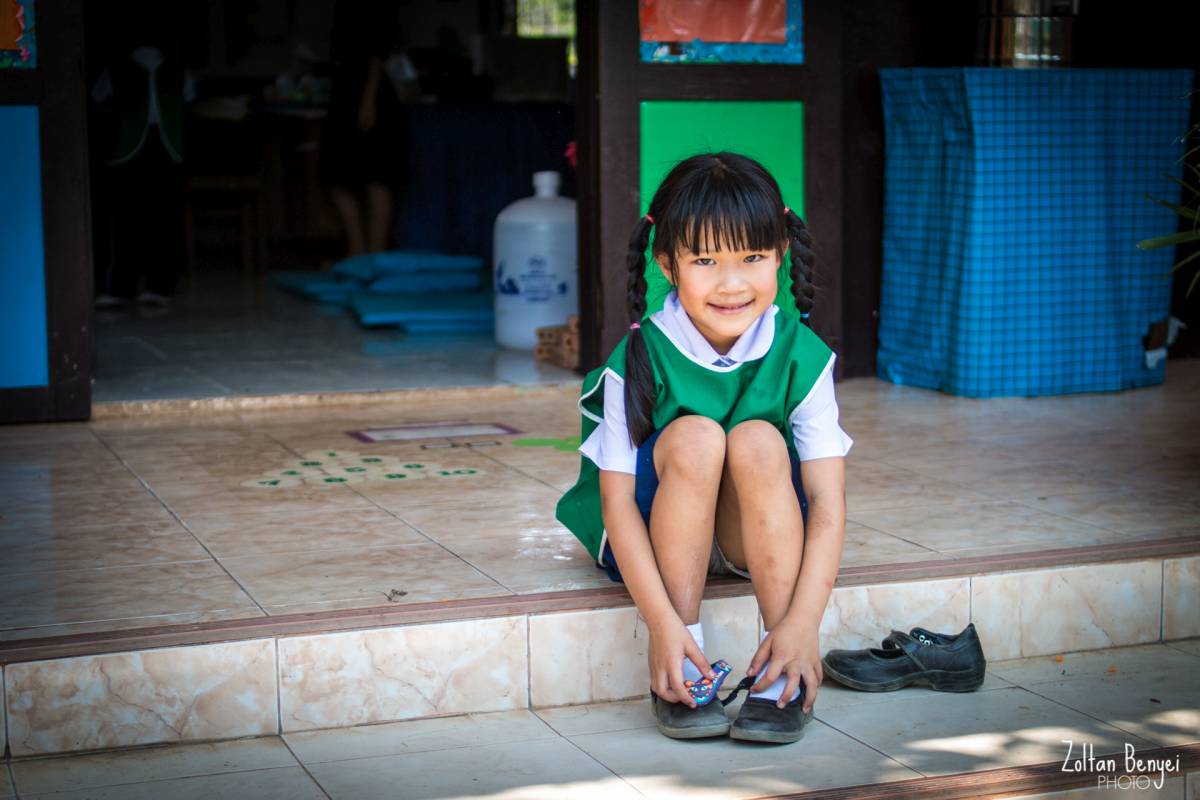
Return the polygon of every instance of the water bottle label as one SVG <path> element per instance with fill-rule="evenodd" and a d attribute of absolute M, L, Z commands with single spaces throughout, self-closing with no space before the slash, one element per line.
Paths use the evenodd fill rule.
<path fill-rule="evenodd" d="M 556 297 L 567 296 L 569 289 L 568 283 L 560 278 L 558 274 L 550 268 L 546 258 L 539 256 L 533 256 L 528 259 L 525 269 L 514 274 L 502 259 L 498 264 L 496 276 L 496 290 L 498 294 L 520 297 L 527 302 L 534 303 L 547 302 Z"/>

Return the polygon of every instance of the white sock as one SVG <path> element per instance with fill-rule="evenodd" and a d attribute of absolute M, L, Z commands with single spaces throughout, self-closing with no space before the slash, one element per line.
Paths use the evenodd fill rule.
<path fill-rule="evenodd" d="M 777 701 L 783 693 L 787 682 L 787 678 L 786 674 L 781 674 L 775 681 L 762 692 L 753 692 L 749 696 L 753 698 L 764 699 L 773 701 Z M 759 672 L 758 676 L 765 675 L 769 668 L 770 662 L 768 661 Z M 800 695 L 798 687 L 788 702 L 790 702 Z M 765 639 L 770 632 L 764 631 L 760 639 L 760 641 Z"/>
<path fill-rule="evenodd" d="M 705 676 L 697 666 L 692 664 L 691 660 L 685 657 L 683 661 L 683 676 L 684 680 L 698 681 Z M 698 622 L 692 625 L 688 625 L 687 629 L 699 648 L 703 651 L 704 645 L 704 637 L 701 623 Z"/>

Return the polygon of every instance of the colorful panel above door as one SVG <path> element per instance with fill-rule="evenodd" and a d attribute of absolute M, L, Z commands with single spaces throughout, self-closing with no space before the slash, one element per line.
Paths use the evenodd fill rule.
<path fill-rule="evenodd" d="M 804 104 L 797 101 L 644 101 L 640 108 L 640 213 L 645 213 L 658 186 L 673 166 L 683 159 L 700 152 L 732 151 L 759 161 L 778 181 L 786 204 L 803 218 L 805 214 L 804 185 Z M 647 253 L 647 314 L 661 309 L 670 286 Z M 779 292 L 776 301 L 782 310 L 795 314 L 795 305 L 791 295 L 790 262 L 785 258 L 781 271 Z"/>
<path fill-rule="evenodd" d="M 42 212 L 39 109 L 34 106 L 0 105 L 0 129 L 3 133 L 5 169 L 0 170 L 0 219 L 4 220 L 4 234 L 0 239 L 0 297 L 4 298 L 0 318 L 0 389 L 48 386 L 49 378 Z"/>
<path fill-rule="evenodd" d="M 34 16 L 34 0 L 0 0 L 0 69 L 36 69 L 37 63 L 36 30 Z"/>
<path fill-rule="evenodd" d="M 803 0 L 726 0 L 717 4 L 706 0 L 640 0 L 640 59 L 645 62 L 710 63 L 774 63 L 795 64 L 804 63 L 803 30 Z"/>

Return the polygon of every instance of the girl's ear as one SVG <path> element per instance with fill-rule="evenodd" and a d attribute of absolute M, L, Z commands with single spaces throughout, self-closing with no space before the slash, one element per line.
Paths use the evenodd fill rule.
<path fill-rule="evenodd" d="M 660 254 L 655 256 L 655 260 L 665 278 L 669 284 L 674 285 L 674 279 L 671 273 L 669 262 L 666 254 Z"/>

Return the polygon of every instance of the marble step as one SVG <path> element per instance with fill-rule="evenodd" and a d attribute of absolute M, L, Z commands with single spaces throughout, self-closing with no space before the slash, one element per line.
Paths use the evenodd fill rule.
<path fill-rule="evenodd" d="M 230 739 L 453 715 L 589 704 L 645 696 L 647 632 L 626 593 L 617 588 L 593 590 L 225 623 L 0 644 L 0 681 L 4 694 L 1 747 L 13 758 L 164 743 Z M 1016 556 L 983 565 L 960 562 L 952 566 L 897 565 L 890 570 L 847 570 L 840 578 L 821 626 L 822 648 L 873 646 L 894 627 L 957 631 L 974 621 L 990 661 L 1180 639 L 1200 635 L 1200 540 L 1177 538 L 1159 546 L 1139 544 L 1139 556 L 1112 546 L 1057 565 L 1043 553 L 1025 561 Z M 745 582 L 720 582 L 710 586 L 703 608 L 708 654 L 744 671 L 758 641 L 760 623 Z"/>
<path fill-rule="evenodd" d="M 191 743 L 88 754 L 18 759 L 0 768 L 0 796 L 80 798 L 239 797 L 248 800 L 285 797 L 358 800 L 399 797 L 441 798 L 486 797 L 496 800 L 609 800 L 623 798 L 739 800 L 754 797 L 836 800 L 904 797 L 944 800 L 997 796 L 1062 800 L 1104 800 L 1124 791 L 1141 798 L 1195 798 L 1200 779 L 1200 687 L 1193 678 L 1200 661 L 1200 639 L 990 663 L 986 683 L 975 693 L 940 695 L 919 687 L 886 694 L 857 693 L 828 682 L 819 690 L 814 716 L 800 742 L 787 746 L 755 746 L 720 738 L 698 741 L 674 741 L 657 734 L 647 699 L 484 713 L 281 734 L 213 743 Z M 1126 749 L 1144 764 L 1156 758 L 1163 769 L 1125 768 Z M 1107 773 L 1107 755 L 1114 754 L 1115 772 Z"/>

